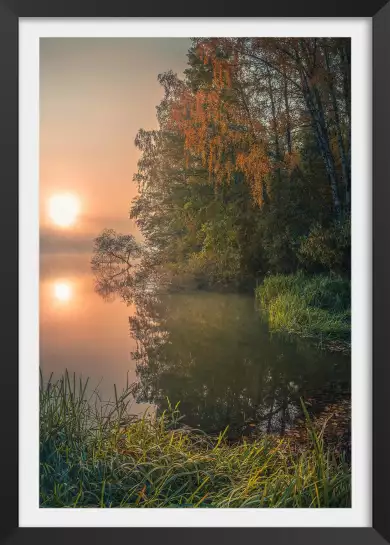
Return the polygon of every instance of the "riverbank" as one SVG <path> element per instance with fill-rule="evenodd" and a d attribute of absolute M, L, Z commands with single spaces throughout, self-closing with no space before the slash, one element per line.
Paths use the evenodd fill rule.
<path fill-rule="evenodd" d="M 350 507 L 350 469 L 344 453 L 334 447 L 328 452 L 321 433 L 307 420 L 307 439 L 302 443 L 270 434 L 230 443 L 226 439 L 226 430 L 215 437 L 181 425 L 179 407 L 173 407 L 158 418 L 129 416 L 128 411 L 131 388 L 119 395 L 115 392 L 115 401 L 100 406 L 86 396 L 87 385 L 66 375 L 60 381 L 40 386 L 40 507 L 293 507 Z"/>
<path fill-rule="evenodd" d="M 321 347 L 331 350 L 349 353 L 351 348 L 351 319 L 350 282 L 340 277 L 323 275 L 307 276 L 302 273 L 291 275 L 276 275 L 267 277 L 261 285 L 256 288 L 256 298 L 268 319 L 270 329 L 274 331 L 284 331 L 288 333 L 314 339 Z"/>

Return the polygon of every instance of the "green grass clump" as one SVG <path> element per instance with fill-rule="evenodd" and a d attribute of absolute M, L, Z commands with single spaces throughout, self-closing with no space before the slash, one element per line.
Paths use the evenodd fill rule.
<path fill-rule="evenodd" d="M 350 468 L 343 457 L 325 451 L 322 435 L 311 430 L 306 448 L 298 450 L 286 439 L 269 436 L 233 444 L 228 443 L 223 432 L 216 437 L 182 426 L 177 405 L 159 417 L 130 417 L 128 403 L 131 398 L 131 388 L 127 389 L 111 403 L 100 403 L 96 393 L 87 400 L 86 385 L 67 374 L 59 380 L 45 384 L 41 381 L 40 396 L 40 507 L 213 507 L 350 507 Z"/>
<path fill-rule="evenodd" d="M 260 303 L 262 309 L 266 312 L 271 330 L 283 331 L 317 339 L 326 346 L 341 349 L 345 351 L 350 350 L 351 311 L 350 298 L 350 282 L 339 277 L 321 275 L 311 276 L 305 276 L 302 272 L 294 275 L 277 275 L 268 277 L 256 290 L 256 298 Z"/>

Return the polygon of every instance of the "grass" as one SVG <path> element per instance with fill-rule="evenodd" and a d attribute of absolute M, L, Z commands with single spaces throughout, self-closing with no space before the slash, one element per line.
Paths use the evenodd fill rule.
<path fill-rule="evenodd" d="M 277 275 L 268 277 L 264 280 L 263 284 L 256 288 L 256 298 L 260 303 L 262 309 L 266 312 L 271 330 L 282 331 L 316 339 L 325 347 L 350 352 L 351 315 L 350 298 L 350 282 L 341 278 L 322 275 L 306 276 L 301 272 L 294 275 Z"/>
<path fill-rule="evenodd" d="M 322 432 L 316 433 L 308 418 L 308 437 L 306 446 L 298 451 L 289 440 L 267 435 L 253 440 L 229 444 L 225 438 L 227 430 L 214 437 L 182 425 L 178 406 L 172 407 L 158 418 L 152 416 L 132 417 L 129 413 L 130 387 L 118 396 L 116 388 L 113 402 L 101 403 L 97 391 L 87 397 L 87 384 L 66 373 L 60 380 L 46 384 L 41 380 L 40 395 L 40 507 L 129 507 L 188 507 L 195 508 L 214 507 L 350 507 L 350 468 L 342 455 L 325 451 Z"/>

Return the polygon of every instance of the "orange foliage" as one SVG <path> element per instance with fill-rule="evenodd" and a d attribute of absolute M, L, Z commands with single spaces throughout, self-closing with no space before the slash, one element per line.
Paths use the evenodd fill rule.
<path fill-rule="evenodd" d="M 184 134 L 187 165 L 191 152 L 200 155 L 204 166 L 217 184 L 230 183 L 234 174 L 242 172 L 250 186 L 254 200 L 260 206 L 263 201 L 263 194 L 267 176 L 271 169 L 270 161 L 264 144 L 263 129 L 260 123 L 252 123 L 248 114 L 237 99 L 233 85 L 234 75 L 238 62 L 237 51 L 233 54 L 231 59 L 217 57 L 216 52 L 217 40 L 208 40 L 198 46 L 198 54 L 205 64 L 211 64 L 213 68 L 213 79 L 212 86 L 206 90 L 201 88 L 194 94 L 187 90 L 182 93 L 180 99 L 171 105 L 171 127 Z M 236 99 L 230 100 L 231 95 Z"/>

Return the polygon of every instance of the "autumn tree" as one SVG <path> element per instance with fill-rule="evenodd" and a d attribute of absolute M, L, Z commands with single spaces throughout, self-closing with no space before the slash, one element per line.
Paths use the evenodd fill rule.
<path fill-rule="evenodd" d="M 327 271 L 350 275 L 351 148 L 350 143 L 350 40 L 341 38 L 194 38 L 188 53 L 188 64 L 182 79 L 170 70 L 157 76 L 165 94 L 157 109 L 158 129 L 149 131 L 140 129 L 134 142 L 141 154 L 134 180 L 139 192 L 131 206 L 130 215 L 143 235 L 142 249 L 114 232 L 97 239 L 93 264 L 100 293 L 109 294 L 129 286 L 134 293 L 136 286 L 156 285 L 157 280 L 167 287 L 208 287 L 228 289 L 250 288 L 267 273 L 291 273 L 303 268 L 311 273 Z M 111 253 L 113 246 L 121 259 L 117 262 Z M 130 261 L 126 258 L 129 246 L 132 250 Z"/>

